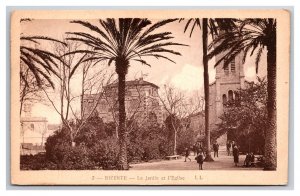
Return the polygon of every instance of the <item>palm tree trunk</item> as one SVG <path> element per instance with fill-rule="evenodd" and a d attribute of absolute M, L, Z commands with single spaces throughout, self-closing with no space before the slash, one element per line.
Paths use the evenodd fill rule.
<path fill-rule="evenodd" d="M 277 127 L 276 122 L 276 32 L 274 32 L 274 34 L 271 38 L 267 46 L 267 51 L 268 49 L 267 56 L 267 94 L 268 92 L 267 101 L 268 122 L 268 126 L 265 133 L 265 165 L 264 169 L 267 170 L 276 170 L 277 164 L 277 152 L 276 131 Z"/>
<path fill-rule="evenodd" d="M 125 103 L 125 85 L 126 71 L 119 71 L 118 74 L 118 80 L 119 78 L 118 85 L 118 99 L 119 109 L 119 132 L 118 130 L 119 136 L 120 149 L 119 158 L 119 169 L 122 170 L 128 170 L 129 168 L 127 157 L 127 133 L 125 125 L 126 118 Z"/>
<path fill-rule="evenodd" d="M 203 57 L 204 77 L 204 85 L 205 105 L 205 125 L 206 145 L 206 156 L 204 161 L 209 162 L 210 162 L 214 161 L 211 156 L 210 143 L 210 139 L 209 120 L 209 83 L 208 64 L 207 51 L 208 39 L 207 41 L 208 33 L 208 20 L 207 18 L 203 18 L 202 21 L 202 35 L 203 53 Z"/>

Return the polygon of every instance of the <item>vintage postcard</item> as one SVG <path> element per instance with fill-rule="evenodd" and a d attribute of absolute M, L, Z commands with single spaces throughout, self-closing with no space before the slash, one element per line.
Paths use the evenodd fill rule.
<path fill-rule="evenodd" d="M 288 147 L 290 40 L 290 13 L 286 10 L 271 10 L 77 10 L 30 10 L 15 10 L 11 16 L 11 183 L 17 185 L 284 185 L 288 183 Z"/>

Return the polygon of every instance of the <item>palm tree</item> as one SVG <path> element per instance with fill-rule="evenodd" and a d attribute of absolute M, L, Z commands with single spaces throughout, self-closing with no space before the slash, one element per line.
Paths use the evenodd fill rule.
<path fill-rule="evenodd" d="M 142 58 L 147 57 L 163 58 L 170 61 L 176 63 L 164 54 L 182 55 L 178 52 L 164 48 L 170 46 L 182 46 L 185 44 L 182 44 L 166 41 L 172 39 L 171 32 L 163 32 L 155 33 L 154 31 L 163 26 L 169 23 L 178 20 L 176 19 L 168 19 L 152 24 L 150 20 L 138 18 L 121 18 L 117 21 L 111 17 L 105 20 L 99 20 L 100 28 L 88 22 L 76 20 L 70 22 L 82 25 L 91 31 L 91 33 L 77 32 L 68 32 L 68 34 L 75 36 L 68 39 L 72 40 L 79 41 L 93 48 L 93 51 L 76 51 L 79 52 L 86 52 L 92 54 L 94 56 L 86 60 L 103 61 L 108 61 L 108 66 L 115 62 L 115 70 L 118 76 L 118 107 L 119 125 L 118 129 L 120 146 L 119 163 L 119 170 L 126 170 L 129 168 L 127 158 L 127 140 L 128 134 L 125 123 L 126 119 L 125 102 L 125 82 L 127 73 L 130 66 L 130 61 L 136 61 L 149 66 L 151 65 Z"/>
<path fill-rule="evenodd" d="M 268 125 L 265 131 L 265 170 L 276 170 L 277 164 L 276 134 L 276 20 L 271 18 L 265 19 L 246 19 L 242 21 L 239 21 L 240 27 L 230 32 L 225 33 L 219 36 L 214 41 L 209 47 L 211 51 L 208 56 L 209 59 L 218 54 L 223 54 L 223 57 L 215 64 L 218 65 L 222 61 L 224 61 L 224 65 L 228 64 L 235 56 L 242 52 L 244 53 L 243 63 L 244 63 L 248 54 L 252 55 L 255 54 L 255 60 L 256 72 L 258 72 L 259 63 L 264 49 L 266 49 L 267 55 L 267 103 L 268 121 Z"/>
<path fill-rule="evenodd" d="M 22 94 L 20 94 L 20 104 L 21 102 L 20 111 L 21 115 L 24 99 L 27 93 L 33 90 L 36 92 L 40 91 L 42 87 L 50 87 L 54 88 L 54 83 L 52 82 L 51 73 L 59 77 L 57 70 L 58 66 L 58 61 L 62 61 L 60 57 L 56 55 L 51 52 L 40 48 L 41 41 L 50 42 L 55 42 L 60 44 L 67 45 L 66 44 L 58 40 L 49 37 L 43 36 L 26 36 L 21 34 L 20 39 L 21 42 L 20 47 L 20 86 L 22 89 Z M 20 20 L 20 22 L 29 22 L 33 20 L 25 18 Z"/>
<path fill-rule="evenodd" d="M 192 34 L 193 34 L 195 26 L 199 27 L 200 30 L 202 30 L 202 36 L 203 56 L 202 61 L 204 69 L 203 75 L 204 81 L 204 86 L 205 108 L 205 124 L 206 146 L 206 154 L 205 161 L 209 162 L 214 161 L 211 155 L 210 143 L 211 141 L 209 125 L 209 82 L 208 65 L 208 61 L 209 59 L 207 55 L 208 49 L 208 35 L 210 34 L 212 37 L 212 39 L 219 34 L 220 31 L 227 31 L 235 27 L 234 20 L 232 19 L 215 19 L 209 18 L 211 19 L 205 18 L 202 19 L 198 18 L 192 18 L 187 21 L 187 22 L 185 26 L 184 32 L 186 32 L 189 26 L 192 25 L 190 33 L 190 38 Z"/>
<path fill-rule="evenodd" d="M 58 65 L 57 61 L 63 62 L 60 57 L 47 50 L 41 49 L 37 46 L 41 45 L 40 41 L 43 40 L 55 42 L 65 45 L 66 44 L 58 40 L 49 37 L 41 36 L 20 36 L 21 43 L 20 50 L 20 64 L 25 65 L 28 69 L 33 74 L 38 86 L 41 86 L 46 80 L 54 89 L 54 85 L 51 78 L 51 73 L 59 77 L 59 75 L 57 71 Z M 26 85 L 29 85 L 24 76 L 24 74 L 21 70 L 20 75 L 21 80 L 23 80 Z M 32 46 L 33 43 L 36 46 Z"/>

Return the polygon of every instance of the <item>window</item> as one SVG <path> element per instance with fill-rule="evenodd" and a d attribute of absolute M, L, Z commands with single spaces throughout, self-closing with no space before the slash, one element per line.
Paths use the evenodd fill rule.
<path fill-rule="evenodd" d="M 229 101 L 233 101 L 233 92 L 234 91 L 230 90 L 228 92 L 228 99 Z"/>
<path fill-rule="evenodd" d="M 227 100 L 227 98 L 226 94 L 223 94 L 222 98 L 223 104 L 223 105 L 226 104 Z"/>
<path fill-rule="evenodd" d="M 33 132 L 34 130 L 34 124 L 30 124 L 30 128 Z"/>
<path fill-rule="evenodd" d="M 234 73 L 235 73 L 236 69 L 235 71 L 235 59 L 234 59 L 230 62 L 231 72 Z"/>
<path fill-rule="evenodd" d="M 224 65 L 224 71 L 227 76 L 229 73 L 229 66 L 228 65 Z"/>

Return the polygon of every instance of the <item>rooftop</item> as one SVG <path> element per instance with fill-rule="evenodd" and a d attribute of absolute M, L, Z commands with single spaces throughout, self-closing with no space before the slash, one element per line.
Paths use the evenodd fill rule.
<path fill-rule="evenodd" d="M 134 80 L 126 81 L 126 86 L 151 86 L 158 89 L 159 87 L 156 85 L 150 82 L 143 80 L 143 78 L 141 78 Z M 117 87 L 118 83 L 118 80 L 117 80 L 112 83 L 106 86 L 108 88 L 110 88 Z"/>

